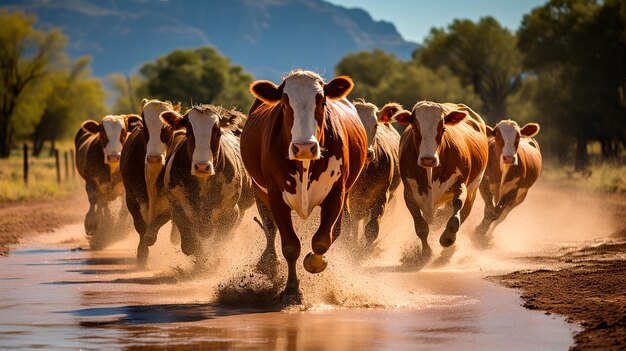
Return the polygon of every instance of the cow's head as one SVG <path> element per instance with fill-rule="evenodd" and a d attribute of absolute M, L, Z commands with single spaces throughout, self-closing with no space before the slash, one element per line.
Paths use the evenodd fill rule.
<path fill-rule="evenodd" d="M 519 142 L 521 137 L 534 137 L 539 131 L 539 125 L 536 123 L 527 123 L 524 127 L 520 128 L 516 122 L 512 120 L 502 120 L 493 128 L 487 126 L 487 137 L 495 137 L 496 149 L 501 153 L 500 163 L 504 165 L 518 165 L 518 160 L 517 153 Z"/>
<path fill-rule="evenodd" d="M 367 156 L 370 160 L 374 154 L 374 145 L 376 138 L 376 134 L 379 124 L 389 124 L 394 114 L 403 109 L 401 105 L 394 103 L 389 103 L 384 106 L 382 110 L 379 111 L 376 105 L 368 103 L 361 99 L 353 102 L 361 121 L 364 126 L 366 132 L 368 143 L 368 151 Z"/>
<path fill-rule="evenodd" d="M 146 143 L 146 151 L 145 164 L 152 165 L 163 165 L 165 161 L 165 155 L 168 144 L 172 137 L 174 129 L 164 125 L 160 118 L 161 114 L 166 111 L 176 112 L 180 112 L 180 104 L 174 105 L 168 101 L 142 99 L 141 112 L 143 119 L 143 136 Z"/>
<path fill-rule="evenodd" d="M 429 101 L 419 101 L 413 108 L 412 113 L 406 110 L 396 113 L 395 120 L 404 125 L 411 125 L 414 129 L 414 141 L 419 152 L 418 157 L 418 165 L 425 168 L 437 167 L 440 163 L 439 158 L 439 151 L 442 139 L 445 132 L 445 127 L 457 124 L 466 118 L 466 113 L 459 111 L 455 111 L 445 112 L 441 104 Z"/>
<path fill-rule="evenodd" d="M 161 118 L 164 123 L 174 129 L 186 128 L 187 144 L 187 151 L 188 155 L 191 160 L 191 174 L 200 177 L 215 175 L 214 162 L 220 146 L 220 139 L 223 133 L 229 131 L 231 132 L 237 129 L 244 115 L 233 109 L 229 110 L 222 107 L 206 104 L 201 104 L 190 109 L 182 116 L 178 113 L 174 111 L 167 111 L 162 113 Z"/>
<path fill-rule="evenodd" d="M 264 102 L 270 104 L 281 103 L 286 126 L 291 138 L 288 151 L 289 159 L 294 160 L 315 160 L 321 158 L 321 152 L 319 143 L 323 133 L 326 100 L 336 100 L 345 98 L 353 88 L 353 82 L 349 77 L 341 76 L 335 78 L 326 84 L 318 74 L 308 71 L 296 70 L 285 78 L 280 86 L 268 81 L 257 81 L 252 84 L 250 90 L 253 95 Z"/>
<path fill-rule="evenodd" d="M 128 131 L 133 129 L 135 125 L 141 122 L 141 118 L 137 115 L 109 115 L 104 117 L 100 123 L 92 120 L 85 121 L 81 126 L 82 129 L 93 134 L 97 134 L 104 153 L 104 162 L 114 168 L 119 167 L 120 157 L 123 145 L 126 140 L 128 135 Z"/>

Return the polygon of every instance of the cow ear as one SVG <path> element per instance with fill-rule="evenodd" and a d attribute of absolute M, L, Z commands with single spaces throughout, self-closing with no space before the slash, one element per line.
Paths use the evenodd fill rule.
<path fill-rule="evenodd" d="M 453 111 L 444 117 L 444 123 L 447 125 L 453 125 L 457 124 L 463 120 L 466 116 L 467 115 L 463 112 L 459 111 Z"/>
<path fill-rule="evenodd" d="M 253 83 L 250 87 L 250 91 L 252 95 L 264 102 L 272 104 L 277 102 L 281 100 L 282 96 L 282 90 L 272 82 L 265 80 L 261 80 Z"/>
<path fill-rule="evenodd" d="M 535 123 L 527 123 L 520 131 L 523 136 L 529 137 L 533 137 L 538 134 L 538 133 L 540 129 L 539 124 Z"/>
<path fill-rule="evenodd" d="M 377 114 L 377 121 L 380 123 L 387 124 L 391 122 L 393 117 L 398 111 L 402 111 L 403 109 L 402 105 L 401 105 L 397 103 L 387 103 L 387 104 L 383 106 L 383 107 Z"/>
<path fill-rule="evenodd" d="M 100 124 L 97 122 L 92 120 L 88 120 L 84 122 L 83 122 L 81 126 L 82 129 L 90 133 L 94 134 L 99 133 L 100 129 Z"/>
<path fill-rule="evenodd" d="M 180 112 L 181 110 L 181 103 L 180 101 L 175 105 L 173 105 L 173 110 L 177 112 Z"/>
<path fill-rule="evenodd" d="M 494 129 L 490 126 L 486 125 L 486 135 L 489 137 L 495 137 L 495 133 Z"/>
<path fill-rule="evenodd" d="M 353 80 L 346 76 L 338 76 L 333 79 L 328 83 L 324 85 L 324 94 L 328 99 L 335 100 L 343 98 L 347 96 L 352 90 L 354 86 Z"/>
<path fill-rule="evenodd" d="M 125 119 L 127 123 L 127 129 L 130 133 L 133 130 L 142 123 L 142 120 L 140 116 L 135 114 L 129 114 L 127 115 L 126 115 Z"/>
<path fill-rule="evenodd" d="M 140 110 L 143 110 L 144 106 L 150 101 L 148 99 L 144 98 L 143 100 L 142 98 Z"/>
<path fill-rule="evenodd" d="M 181 116 L 178 112 L 174 111 L 164 111 L 159 116 L 162 121 L 169 127 L 174 130 L 179 129 L 186 127 L 187 118 L 184 118 L 188 115 Z"/>
<path fill-rule="evenodd" d="M 393 115 L 392 120 L 397 122 L 405 126 L 410 124 L 414 120 L 413 116 L 411 112 L 406 110 L 402 110 Z"/>

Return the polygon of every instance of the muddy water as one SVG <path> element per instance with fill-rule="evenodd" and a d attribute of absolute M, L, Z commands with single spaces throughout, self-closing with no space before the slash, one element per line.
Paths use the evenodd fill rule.
<path fill-rule="evenodd" d="M 138 239 L 133 235 L 103 251 L 93 252 L 75 249 L 85 246 L 81 224 L 69 226 L 55 233 L 39 237 L 0 261 L 0 345 L 6 349 L 147 349 L 180 350 L 194 348 L 287 350 L 306 349 L 359 350 L 393 350 L 466 349 L 495 350 L 565 350 L 573 343 L 572 334 L 578 327 L 566 324 L 562 318 L 524 309 L 516 292 L 482 279 L 487 275 L 524 268 L 536 268 L 528 256 L 555 254 L 604 237 L 611 230 L 610 221 L 593 212 L 597 205 L 587 198 L 583 208 L 558 197 L 559 191 L 541 187 L 529 195 L 527 202 L 496 231 L 493 248 L 483 251 L 474 250 L 469 240 L 461 235 L 454 251 L 436 252 L 436 261 L 420 271 L 403 270 L 398 264 L 417 241 L 412 232 L 412 223 L 401 201 L 392 205 L 373 254 L 365 259 L 357 260 L 349 253 L 353 243 L 339 240 L 328 255 L 331 264 L 323 274 L 312 275 L 300 270 L 306 302 L 301 306 L 279 309 L 274 301 L 284 282 L 285 271 L 272 278 L 260 275 L 251 268 L 259 257 L 264 241 L 249 212 L 239 232 L 212 257 L 196 263 L 169 243 L 168 228 L 163 229 L 150 257 L 148 270 L 136 270 L 134 263 L 134 249 Z M 308 251 L 310 234 L 305 223 L 296 223 L 302 232 L 303 255 Z M 478 209 L 466 225 L 465 232 L 478 222 Z M 438 235 L 432 235 L 432 247 L 437 248 Z"/>

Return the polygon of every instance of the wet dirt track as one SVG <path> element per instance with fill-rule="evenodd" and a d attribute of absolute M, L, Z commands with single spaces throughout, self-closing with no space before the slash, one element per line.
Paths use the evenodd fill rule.
<path fill-rule="evenodd" d="M 169 243 L 166 230 L 162 230 L 149 262 L 149 270 L 136 270 L 134 262 L 134 248 L 137 241 L 134 234 L 104 251 L 93 252 L 69 249 L 85 245 L 81 225 L 69 226 L 52 235 L 41 236 L 0 261 L 0 344 L 6 349 L 146 349 L 179 350 L 195 348 L 289 350 L 295 349 L 382 350 L 478 349 L 483 350 L 565 350 L 573 343 L 572 334 L 578 327 L 564 323 L 563 318 L 524 309 L 516 292 L 483 279 L 487 275 L 534 266 L 523 258 L 577 245 L 582 241 L 599 240 L 608 228 L 597 226 L 592 235 L 576 231 L 582 224 L 574 219 L 565 227 L 566 233 L 546 237 L 544 232 L 529 237 L 523 232 L 534 226 L 550 227 L 555 219 L 545 218 L 538 223 L 526 223 L 525 217 L 554 204 L 546 201 L 555 197 L 548 191 L 529 194 L 529 202 L 496 233 L 495 248 L 485 251 L 472 250 L 469 240 L 460 237 L 457 250 L 446 265 L 428 267 L 418 272 L 402 272 L 397 266 L 400 256 L 415 240 L 402 203 L 398 202 L 384 223 L 381 235 L 376 257 L 357 264 L 345 257 L 345 245 L 338 241 L 329 254 L 330 263 L 327 272 L 313 276 L 300 269 L 306 304 L 280 311 L 266 295 L 276 294 L 282 285 L 284 272 L 275 278 L 261 277 L 249 268 L 260 254 L 263 242 L 260 231 L 249 217 L 230 245 L 230 257 L 222 257 L 200 268 Z M 433 249 L 438 238 L 438 230 L 432 230 Z M 303 254 L 310 245 L 304 233 Z"/>

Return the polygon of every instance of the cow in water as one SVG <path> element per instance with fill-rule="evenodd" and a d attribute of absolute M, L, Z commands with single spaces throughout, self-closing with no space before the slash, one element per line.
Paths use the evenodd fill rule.
<path fill-rule="evenodd" d="M 487 133 L 489 140 L 489 159 L 484 178 L 480 186 L 480 192 L 485 203 L 484 218 L 475 231 L 475 241 L 481 245 L 488 245 L 489 241 L 488 233 L 504 220 L 511 210 L 521 204 L 524 200 L 530 187 L 535 183 L 541 171 L 542 159 L 538 143 L 533 137 L 539 132 L 539 124 L 530 122 L 521 128 L 514 120 L 502 120 L 493 128 L 487 126 Z"/>
<path fill-rule="evenodd" d="M 239 112 L 212 105 L 203 104 L 192 107 L 182 116 L 174 111 L 168 111 L 161 114 L 162 121 L 174 129 L 184 128 L 187 134 L 178 139 L 167 159 L 164 183 L 168 196 L 173 222 L 180 231 L 182 252 L 188 255 L 203 256 L 207 239 L 213 239 L 212 244 L 218 243 L 236 228 L 243 216 L 245 211 L 254 204 L 254 195 L 251 181 L 244 168 L 240 153 L 239 140 L 234 134 L 243 115 Z"/>
<path fill-rule="evenodd" d="M 273 246 L 276 226 L 280 232 L 282 252 L 288 264 L 288 277 L 282 296 L 285 303 L 298 303 L 302 296 L 296 271 L 296 261 L 300 255 L 301 245 L 292 223 L 291 212 L 295 211 L 302 219 L 307 219 L 315 207 L 321 206 L 320 224 L 312 239 L 312 252 L 306 255 L 303 262 L 305 269 L 312 273 L 322 272 L 328 264 L 324 255 L 341 231 L 341 217 L 348 200 L 350 190 L 364 166 L 367 150 L 367 136 L 354 106 L 345 98 L 353 88 L 352 79 L 341 75 L 326 83 L 318 74 L 308 71 L 296 70 L 290 73 L 279 86 L 269 81 L 255 81 L 249 90 L 257 99 L 251 108 L 241 139 L 241 151 L 244 164 L 254 182 L 257 204 L 267 238 L 267 245 L 261 260 L 276 265 L 276 255 Z"/>
<path fill-rule="evenodd" d="M 393 196 L 400 182 L 399 161 L 398 152 L 400 139 L 400 135 L 390 124 L 392 117 L 399 111 L 403 110 L 400 105 L 393 103 L 387 104 L 379 111 L 376 105 L 362 101 L 355 101 L 353 103 L 365 128 L 368 145 L 367 160 L 361 174 L 356 181 L 350 193 L 350 216 L 349 220 L 352 237 L 358 238 L 358 225 L 360 221 L 365 220 L 364 234 L 368 247 L 378 238 L 380 221 L 385 211 L 385 207 Z"/>
<path fill-rule="evenodd" d="M 422 249 L 421 262 L 427 262 L 432 254 L 427 239 L 429 232 L 429 226 L 433 221 L 437 210 L 445 204 L 450 204 L 452 211 L 439 241 L 443 247 L 450 247 L 456 240 L 456 236 L 461 224 L 469 215 L 487 163 L 488 147 L 485 124 L 479 115 L 463 104 L 439 103 L 428 101 L 419 101 L 411 111 L 402 111 L 395 114 L 395 118 L 399 123 L 409 126 L 402 135 L 400 143 L 400 171 L 404 189 L 405 202 L 413 218 L 416 234 L 421 239 Z"/>
<path fill-rule="evenodd" d="M 140 237 L 137 252 L 137 258 L 139 265 L 145 265 L 149 252 L 149 247 L 155 243 L 159 229 L 170 219 L 169 205 L 163 188 L 163 175 L 165 159 L 167 152 L 175 131 L 171 127 L 164 124 L 160 118 L 161 113 L 168 111 L 180 112 L 180 105 L 174 105 L 168 101 L 164 101 L 143 99 L 141 106 L 141 123 L 129 136 L 121 155 L 120 167 L 123 181 L 126 189 L 126 202 L 128 209 L 132 216 L 135 229 Z"/>
<path fill-rule="evenodd" d="M 120 156 L 129 131 L 142 119 L 136 115 L 107 115 L 99 122 L 91 120 L 83 122 L 74 139 L 76 154 L 75 158 L 77 171 L 85 181 L 89 204 L 89 209 L 85 217 L 85 230 L 88 236 L 94 236 L 111 223 L 104 223 L 111 218 L 109 207 L 109 202 L 113 201 L 125 193 L 120 173 Z"/>

